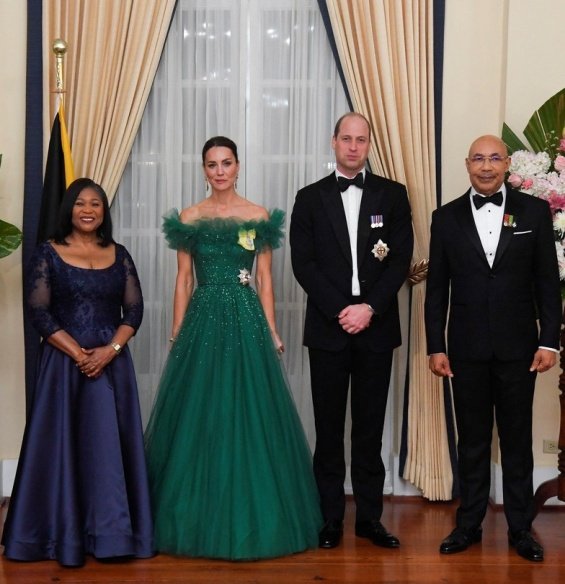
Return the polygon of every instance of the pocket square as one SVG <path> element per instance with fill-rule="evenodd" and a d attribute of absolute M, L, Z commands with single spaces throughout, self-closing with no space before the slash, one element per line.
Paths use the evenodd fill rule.
<path fill-rule="evenodd" d="M 517 231 L 513 232 L 513 235 L 521 235 L 525 234 L 532 233 L 532 230 L 528 230 L 524 231 Z"/>

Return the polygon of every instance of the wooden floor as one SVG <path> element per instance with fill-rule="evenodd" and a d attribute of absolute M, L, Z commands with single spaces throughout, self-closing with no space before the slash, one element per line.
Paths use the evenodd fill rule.
<path fill-rule="evenodd" d="M 531 563 L 519 557 L 507 544 L 505 519 L 501 509 L 489 508 L 484 524 L 483 543 L 474 545 L 465 552 L 449 556 L 439 555 L 438 548 L 440 541 L 451 529 L 456 504 L 452 503 L 431 503 L 419 498 L 387 498 L 383 520 L 384 525 L 401 539 L 401 548 L 394 550 L 378 548 L 353 534 L 354 504 L 348 501 L 344 540 L 335 550 L 314 550 L 274 560 L 235 563 L 159 555 L 152 559 L 115 563 L 102 563 L 90 558 L 83 568 L 61 568 L 56 562 L 18 563 L 0 557 L 0 583 L 27 584 L 52 583 L 123 583 L 256 584 L 347 583 L 360 584 L 391 583 L 400 584 L 423 583 L 492 584 L 501 583 L 524 584 L 549 584 L 565 582 L 565 514 L 561 509 L 544 508 L 538 516 L 534 525 L 536 534 L 545 548 L 546 560 L 542 563 Z"/>

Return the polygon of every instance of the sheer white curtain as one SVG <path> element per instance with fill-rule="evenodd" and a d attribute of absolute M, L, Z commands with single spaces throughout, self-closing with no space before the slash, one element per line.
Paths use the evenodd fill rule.
<path fill-rule="evenodd" d="M 316 0 L 179 0 L 156 78 L 134 147 L 112 209 L 116 239 L 126 245 L 134 257 L 141 278 L 146 305 L 144 323 L 132 344 L 143 414 L 147 420 L 166 354 L 172 314 L 172 299 L 176 268 L 176 254 L 166 247 L 160 229 L 162 215 L 172 207 L 184 208 L 206 197 L 201 164 L 201 149 L 206 139 L 219 133 L 230 137 L 238 143 L 241 165 L 237 191 L 261 205 L 286 210 L 288 223 L 297 189 L 331 172 L 334 158 L 330 143 L 334 121 L 348 109 Z M 314 438 L 307 351 L 301 346 L 305 296 L 293 277 L 288 244 L 274 253 L 273 265 L 278 326 L 286 346 L 285 365 L 295 400 L 311 444 Z"/>

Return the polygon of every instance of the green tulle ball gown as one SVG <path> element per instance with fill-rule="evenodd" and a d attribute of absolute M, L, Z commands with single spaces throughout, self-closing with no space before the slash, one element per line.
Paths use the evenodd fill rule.
<path fill-rule="evenodd" d="M 266 247 L 277 248 L 283 237 L 284 212 L 275 209 L 267 219 L 247 221 L 219 218 L 202 219 L 188 224 L 181 223 L 177 210 L 165 217 L 163 229 L 170 248 L 186 250 L 191 254 L 198 283 L 176 340 L 166 363 L 145 437 L 157 548 L 162 552 L 180 555 L 238 560 L 253 560 L 295 553 L 317 545 L 317 537 L 322 521 L 309 448 L 257 295 L 249 283 L 256 254 Z"/>

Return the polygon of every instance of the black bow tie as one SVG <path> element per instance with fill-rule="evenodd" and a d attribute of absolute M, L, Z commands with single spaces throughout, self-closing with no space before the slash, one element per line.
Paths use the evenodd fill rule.
<path fill-rule="evenodd" d="M 473 195 L 473 202 L 477 210 L 481 208 L 484 205 L 488 203 L 493 203 L 494 205 L 501 206 L 503 202 L 503 195 L 500 191 L 490 196 L 482 196 L 477 194 Z"/>
<path fill-rule="evenodd" d="M 354 178 L 350 179 L 342 176 L 338 176 L 337 178 L 339 190 L 342 192 L 346 191 L 349 187 L 349 186 L 353 185 L 363 189 L 363 173 L 359 172 Z"/>

